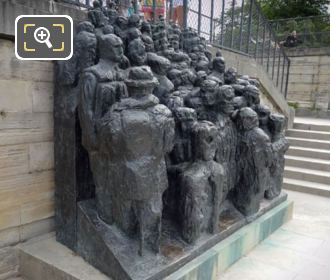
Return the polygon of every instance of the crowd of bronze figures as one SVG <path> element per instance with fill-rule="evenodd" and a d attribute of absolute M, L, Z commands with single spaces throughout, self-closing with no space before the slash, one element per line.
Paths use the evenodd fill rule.
<path fill-rule="evenodd" d="M 244 75 L 240 76 L 234 68 L 226 68 L 225 61 L 219 49 L 214 58 L 208 49 L 206 41 L 191 29 L 181 30 L 175 23 L 167 22 L 162 16 L 155 22 L 143 21 L 138 14 L 127 18 L 118 15 L 113 3 L 109 2 L 107 7 L 101 7 L 96 0 L 92 9 L 88 11 L 88 20 L 77 24 L 72 60 L 58 63 L 57 84 L 69 96 L 77 96 L 71 100 L 77 108 L 82 135 L 82 144 L 88 153 L 95 189 L 96 205 L 99 217 L 106 223 L 120 228 L 124 234 L 138 239 L 140 256 L 147 249 L 159 252 L 163 220 L 168 220 L 179 229 L 182 239 L 188 243 L 193 243 L 203 234 L 216 234 L 219 230 L 219 216 L 225 202 L 230 203 L 246 217 L 258 212 L 262 199 L 274 199 L 281 191 L 284 168 L 284 155 L 289 146 L 284 134 L 286 119 L 282 114 L 272 113 L 267 106 L 260 104 L 259 81 Z"/>

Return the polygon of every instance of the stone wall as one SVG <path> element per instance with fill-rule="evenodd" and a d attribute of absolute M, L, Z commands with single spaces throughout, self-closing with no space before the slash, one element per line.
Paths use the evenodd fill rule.
<path fill-rule="evenodd" d="M 54 164 L 53 141 L 53 63 L 37 61 L 21 61 L 16 59 L 14 52 L 14 24 L 16 16 L 24 14 L 66 14 L 72 16 L 75 21 L 83 20 L 86 16 L 85 11 L 50 0 L 0 0 L 0 280 L 9 278 L 16 273 L 18 266 L 18 261 L 14 245 L 31 238 L 54 230 L 54 173 L 53 168 Z"/>
<path fill-rule="evenodd" d="M 53 118 L 52 114 L 53 100 L 53 66 L 51 62 L 28 61 L 18 61 L 14 54 L 14 42 L 0 38 L 0 168 L 0 279 L 10 270 L 15 268 L 14 250 L 8 247 L 33 237 L 53 230 L 54 198 L 53 145 Z"/>
<path fill-rule="evenodd" d="M 288 50 L 288 54 L 290 58 L 291 62 L 290 75 L 288 91 L 288 101 L 292 103 L 299 109 L 307 108 L 311 111 L 326 111 L 330 109 L 330 53 L 330 48 L 328 49 L 321 49 L 317 50 L 313 49 L 309 50 L 307 48 L 304 52 L 300 52 L 293 50 Z"/>
<path fill-rule="evenodd" d="M 0 34 L 7 36 L 15 36 L 15 20 L 17 16 L 22 15 L 45 15 L 49 14 L 60 15 L 70 15 L 74 21 L 78 21 L 82 20 L 86 18 L 86 14 L 85 9 L 70 5 L 59 2 L 61 1 L 47 0 L 0 0 Z"/>

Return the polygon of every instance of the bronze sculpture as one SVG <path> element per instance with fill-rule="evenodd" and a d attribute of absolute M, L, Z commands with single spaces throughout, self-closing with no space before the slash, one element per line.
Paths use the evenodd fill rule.
<path fill-rule="evenodd" d="M 56 208 L 57 238 L 115 280 L 132 279 L 161 279 L 178 267 L 225 237 L 224 230 L 234 231 L 236 223 L 243 225 L 261 213 L 264 206 L 260 206 L 262 201 L 271 207 L 287 198 L 281 192 L 284 167 L 284 156 L 289 144 L 284 136 L 285 117 L 273 113 L 260 103 L 259 81 L 246 76 L 240 76 L 234 68 L 226 69 L 226 64 L 220 50 L 213 60 L 204 40 L 192 29 L 181 30 L 174 23 L 168 24 L 162 16 L 158 22 L 141 22 L 140 17 L 135 14 L 128 19 L 117 15 L 114 3 L 108 1 L 107 8 L 101 8 L 97 1 L 89 12 L 89 21 L 78 24 L 75 40 L 75 53 L 70 61 L 57 63 L 57 85 L 55 102 L 56 168 Z M 174 246 L 185 252 L 171 259 L 165 253 Z M 237 217 L 230 226 L 223 222 L 224 218 Z"/>

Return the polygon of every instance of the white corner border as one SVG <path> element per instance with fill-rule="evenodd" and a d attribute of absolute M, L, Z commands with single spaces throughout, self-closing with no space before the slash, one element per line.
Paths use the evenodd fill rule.
<path fill-rule="evenodd" d="M 45 61 L 64 60 L 68 60 L 72 58 L 73 54 L 73 21 L 71 17 L 67 15 L 21 15 L 15 18 L 15 55 L 17 59 L 22 60 L 26 60 Z M 70 21 L 71 27 L 71 51 L 69 55 L 65 58 L 24 58 L 18 55 L 17 50 L 17 24 L 20 19 L 24 17 L 61 17 L 66 18 Z"/>

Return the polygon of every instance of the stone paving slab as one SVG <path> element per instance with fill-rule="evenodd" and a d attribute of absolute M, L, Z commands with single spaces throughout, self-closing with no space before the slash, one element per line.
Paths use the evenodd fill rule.
<path fill-rule="evenodd" d="M 264 241 L 245 257 L 240 260 L 231 267 L 222 275 L 217 278 L 217 280 L 236 280 L 238 279 L 251 280 L 330 280 L 330 198 L 322 197 L 298 192 L 288 191 L 289 199 L 295 202 L 294 218 Z"/>
<path fill-rule="evenodd" d="M 285 223 L 292 218 L 293 203 L 289 201 L 286 201 L 265 214 L 255 221 L 239 230 L 212 248 L 165 279 L 166 280 L 210 280 L 217 279 L 224 271 L 238 260 L 243 257 L 242 262 L 247 268 L 253 271 L 257 268 L 248 259 L 246 264 L 244 256 L 254 247 Z M 279 278 L 272 278 L 281 280 L 280 276 L 282 272 L 277 268 L 273 268 L 269 275 L 275 275 Z M 231 279 L 241 279 L 244 274 L 244 280 L 248 279 L 244 273 L 239 276 L 235 274 L 235 278 Z M 254 280 L 259 279 L 268 279 L 267 277 L 265 278 L 250 278 Z M 221 275 L 219 279 L 225 279 Z"/>

